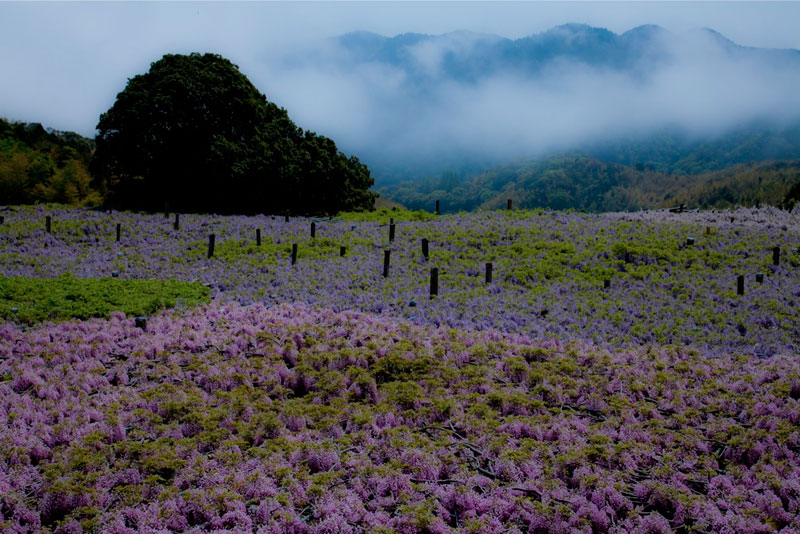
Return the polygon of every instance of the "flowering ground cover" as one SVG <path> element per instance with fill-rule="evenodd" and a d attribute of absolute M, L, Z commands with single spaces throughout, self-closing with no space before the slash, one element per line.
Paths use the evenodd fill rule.
<path fill-rule="evenodd" d="M 7 322 L 0 327 L 0 528 L 4 532 L 208 532 L 313 533 L 716 532 L 720 533 L 793 532 L 800 530 L 800 366 L 796 356 L 708 358 L 694 349 L 645 347 L 608 350 L 580 342 L 564 342 L 503 333 L 414 325 L 405 320 L 356 312 L 335 312 L 297 303 L 274 306 L 214 303 L 203 307 L 164 312 L 150 318 L 145 332 L 123 315 L 25 328 Z"/>
<path fill-rule="evenodd" d="M 440 217 L 418 212 L 352 214 L 333 219 L 181 215 L 177 230 L 172 217 L 39 206 L 5 210 L 0 228 L 0 291 L 12 296 L 9 284 L 44 288 L 23 317 L 3 296 L 0 329 L 0 532 L 443 533 L 588 532 L 800 532 L 800 324 L 796 310 L 800 292 L 800 215 L 772 209 L 698 213 L 585 214 L 556 212 L 480 213 Z M 109 314 L 109 306 L 87 307 L 111 286 L 131 297 L 135 291 L 124 283 L 157 288 L 156 305 Z M 86 307 L 64 307 L 57 322 L 29 324 L 46 316 L 34 310 L 48 298 L 49 284 L 63 285 L 70 302 L 87 301 Z M 129 314 L 149 312 L 173 300 L 179 307 L 150 316 L 143 331 Z M 432 267 L 439 268 L 439 295 L 429 299 L 429 276 Z M 494 265 L 491 284 L 484 277 L 487 261 Z M 395 240 L 389 241 L 389 218 L 395 218 Z M 385 252 L 391 253 L 388 277 L 383 276 Z M 104 318 L 63 321 L 69 314 Z M 429 240 L 429 258 L 422 257 L 421 240 Z M 215 235 L 213 256 L 209 257 L 209 234 Z M 176 283 L 169 298 L 159 292 Z M 745 294 L 736 294 L 740 274 Z"/>
<path fill-rule="evenodd" d="M 9 276 L 57 277 L 67 272 L 76 277 L 106 277 L 118 270 L 120 279 L 170 279 L 207 284 L 221 301 L 276 303 L 305 302 L 339 311 L 352 309 L 405 318 L 416 324 L 502 331 L 563 340 L 588 340 L 605 347 L 652 345 L 690 346 L 708 356 L 796 354 L 800 346 L 800 326 L 796 310 L 800 292 L 800 215 L 774 209 L 672 214 L 668 213 L 588 214 L 557 212 L 487 212 L 440 217 L 406 212 L 353 215 L 331 220 L 272 217 L 225 217 L 209 215 L 181 215 L 177 231 L 170 216 L 38 207 L 8 211 L 0 228 L 0 273 Z M 430 268 L 439 268 L 439 297 L 429 300 Z M 493 283 L 485 284 L 485 263 L 493 262 Z M 389 277 L 383 278 L 384 251 L 390 251 Z M 389 217 L 396 218 L 395 240 L 389 241 Z M 208 259 L 208 235 L 215 234 L 214 256 Z M 422 258 L 421 239 L 429 239 L 429 259 Z M 744 276 L 744 295 L 737 295 L 737 276 Z M 291 264 L 291 244 L 298 243 L 297 263 Z M 52 233 L 45 233 L 46 215 L 52 216 Z M 778 265 L 773 265 L 773 247 L 779 247 Z M 115 241 L 116 224 L 121 226 L 120 242 Z M 256 246 L 256 229 L 261 230 L 261 246 Z M 315 222 L 315 238 L 310 237 L 310 223 Z"/>

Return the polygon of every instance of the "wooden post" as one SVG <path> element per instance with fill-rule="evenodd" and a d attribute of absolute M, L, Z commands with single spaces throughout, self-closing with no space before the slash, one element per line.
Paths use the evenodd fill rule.
<path fill-rule="evenodd" d="M 737 294 L 739 295 L 743 295 L 744 293 L 744 276 L 740 274 L 737 278 Z"/>
<path fill-rule="evenodd" d="M 421 242 L 422 244 L 422 254 L 426 262 L 429 258 L 429 247 L 428 249 L 429 242 L 427 238 L 423 238 Z"/>
<path fill-rule="evenodd" d="M 383 274 L 384 278 L 387 278 L 389 274 L 390 260 L 390 250 L 385 250 L 384 253 Z"/>
<path fill-rule="evenodd" d="M 434 267 L 435 268 L 431 268 L 430 275 L 430 298 L 432 299 L 438 295 L 438 268 Z"/>
<path fill-rule="evenodd" d="M 395 225 L 393 222 L 389 227 L 389 241 L 393 241 L 395 237 Z"/>
<path fill-rule="evenodd" d="M 292 243 L 291 263 L 293 265 L 297 264 L 296 263 L 298 246 L 295 242 L 293 245 Z"/>
<path fill-rule="evenodd" d="M 706 235 L 710 235 L 711 233 L 711 228 L 707 226 L 705 229 L 705 233 Z"/>
<path fill-rule="evenodd" d="M 507 199 L 507 209 L 508 211 L 512 211 L 512 199 Z"/>
<path fill-rule="evenodd" d="M 316 229 L 316 225 L 315 222 L 313 222 L 311 223 L 310 232 L 310 236 L 313 238 L 315 238 Z"/>
<path fill-rule="evenodd" d="M 437 200 L 435 202 L 435 213 L 436 215 L 440 215 L 440 202 L 441 201 Z"/>
<path fill-rule="evenodd" d="M 211 234 L 209 235 L 208 248 L 208 258 L 212 257 L 214 253 L 215 239 L 215 234 Z"/>
<path fill-rule="evenodd" d="M 51 216 L 47 215 L 49 216 L 46 216 L 46 231 L 47 233 L 51 233 Z"/>
<path fill-rule="evenodd" d="M 261 230 L 262 229 L 258 228 L 256 230 L 256 245 L 260 247 L 261 245 Z"/>
<path fill-rule="evenodd" d="M 773 265 L 778 266 L 780 262 L 780 247 L 776 245 L 773 249 Z"/>
<path fill-rule="evenodd" d="M 344 257 L 346 254 L 346 247 L 344 246 L 340 246 L 340 257 Z"/>
<path fill-rule="evenodd" d="M 289 212 L 287 211 L 285 215 L 285 221 L 287 224 L 290 220 Z"/>
<path fill-rule="evenodd" d="M 490 261 L 485 264 L 485 283 L 488 284 L 492 283 L 492 277 L 493 265 Z"/>
<path fill-rule="evenodd" d="M 762 273 L 757 273 L 756 276 L 756 282 L 759 283 L 763 283 L 764 278 L 764 274 Z"/>
<path fill-rule="evenodd" d="M 394 218 L 392 218 L 394 217 L 390 218 L 390 223 L 388 224 L 393 225 L 395 224 L 394 222 Z"/>
<path fill-rule="evenodd" d="M 135 326 L 143 330 L 144 331 L 146 331 L 146 327 L 147 321 L 145 317 L 136 317 L 135 320 Z"/>
<path fill-rule="evenodd" d="M 121 225 L 122 224 L 118 223 L 116 225 L 116 242 L 120 242 L 121 234 Z"/>
<path fill-rule="evenodd" d="M 604 288 L 606 289 L 610 288 L 610 279 L 605 279 L 604 282 Z"/>
<path fill-rule="evenodd" d="M 695 239 L 692 237 L 687 237 L 686 241 L 686 245 L 689 246 L 693 246 L 695 242 Z"/>
<path fill-rule="evenodd" d="M 179 213 L 176 213 L 175 215 L 174 228 L 176 231 L 180 229 L 180 226 Z"/>

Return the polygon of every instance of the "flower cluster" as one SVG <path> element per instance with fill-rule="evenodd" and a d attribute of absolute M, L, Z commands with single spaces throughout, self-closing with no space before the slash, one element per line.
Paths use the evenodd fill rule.
<path fill-rule="evenodd" d="M 0 328 L 0 530 L 11 533 L 47 532 L 132 534 L 137 532 L 346 533 L 670 532 L 674 530 L 729 533 L 798 532 L 800 522 L 800 362 L 792 356 L 708 358 L 693 349 L 648 347 L 607 350 L 582 342 L 560 342 L 488 330 L 476 331 L 414 325 L 404 320 L 357 312 L 338 312 L 298 303 L 269 307 L 231 302 L 153 315 L 144 331 L 125 315 L 25 328 L 5 323 Z"/>

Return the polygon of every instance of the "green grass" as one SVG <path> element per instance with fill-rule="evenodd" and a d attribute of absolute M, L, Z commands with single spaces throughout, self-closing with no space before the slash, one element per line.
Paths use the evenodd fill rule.
<path fill-rule="evenodd" d="M 388 223 L 392 218 L 396 221 L 414 221 L 425 222 L 435 220 L 437 216 L 433 213 L 422 210 L 413 211 L 402 209 L 383 209 L 367 212 L 340 212 L 334 219 L 353 222 L 371 222 Z"/>
<path fill-rule="evenodd" d="M 75 278 L 70 275 L 52 278 L 7 277 L 0 275 L 0 318 L 7 320 L 28 324 L 49 320 L 58 321 L 96 317 L 108 318 L 113 311 L 120 311 L 130 316 L 151 314 L 160 309 L 171 308 L 177 305 L 193 306 L 210 301 L 210 290 L 201 284 L 169 280 L 121 280 L 113 278 Z"/>

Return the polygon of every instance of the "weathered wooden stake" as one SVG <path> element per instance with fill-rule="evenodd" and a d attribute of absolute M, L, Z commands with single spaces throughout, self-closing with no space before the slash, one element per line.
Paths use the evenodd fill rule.
<path fill-rule="evenodd" d="M 422 254 L 425 260 L 428 261 L 429 257 L 429 247 L 428 249 L 429 242 L 427 238 L 423 238 L 421 242 L 422 244 Z"/>
<path fill-rule="evenodd" d="M 686 241 L 686 245 L 689 246 L 693 246 L 695 242 L 695 239 L 692 237 L 687 237 Z"/>
<path fill-rule="evenodd" d="M 135 320 L 135 326 L 143 330 L 143 331 L 147 331 L 146 330 L 147 321 L 145 317 L 136 317 Z"/>
<path fill-rule="evenodd" d="M 756 276 L 756 282 L 759 283 L 763 283 L 764 278 L 764 274 L 762 273 L 757 273 Z"/>
<path fill-rule="evenodd" d="M 739 295 L 743 295 L 744 293 L 744 276 L 740 274 L 737 278 L 737 294 Z"/>
<path fill-rule="evenodd" d="M 773 265 L 778 266 L 780 262 L 780 247 L 776 245 L 773 249 Z"/>
<path fill-rule="evenodd" d="M 440 214 L 440 202 L 441 201 L 437 200 L 435 202 L 435 214 L 438 215 Z"/>
<path fill-rule="evenodd" d="M 175 215 L 174 226 L 174 230 L 176 230 L 176 231 L 180 229 L 180 224 L 179 213 L 176 213 Z"/>
<path fill-rule="evenodd" d="M 393 223 L 389 225 L 389 241 L 393 241 L 395 237 L 395 224 Z"/>
<path fill-rule="evenodd" d="M 485 282 L 488 284 L 492 283 L 492 277 L 493 265 L 490 261 L 485 264 Z"/>
<path fill-rule="evenodd" d="M 508 211 L 512 211 L 512 199 L 507 199 L 507 209 Z"/>
<path fill-rule="evenodd" d="M 208 248 L 208 258 L 212 257 L 214 253 L 215 239 L 215 234 L 211 234 L 209 235 Z"/>
<path fill-rule="evenodd" d="M 389 274 L 390 260 L 390 252 L 392 251 L 386 250 L 385 249 L 384 253 L 383 274 L 384 278 L 387 278 Z"/>
<path fill-rule="evenodd" d="M 310 232 L 310 236 L 313 238 L 315 238 L 316 229 L 316 225 L 315 222 L 313 222 L 311 223 Z"/>
<path fill-rule="evenodd" d="M 291 263 L 293 265 L 297 264 L 296 263 L 298 246 L 295 242 L 293 245 L 292 243 Z"/>
<path fill-rule="evenodd" d="M 46 216 L 46 231 L 47 233 L 51 233 L 51 216 L 47 215 L 49 216 Z"/>
<path fill-rule="evenodd" d="M 610 279 L 605 279 L 604 282 L 604 288 L 608 289 L 609 287 L 610 289 Z"/>
<path fill-rule="evenodd" d="M 262 229 L 258 228 L 256 230 L 256 244 L 257 246 L 261 246 L 261 230 Z"/>
<path fill-rule="evenodd" d="M 705 233 L 706 235 L 710 235 L 711 233 L 711 229 L 710 227 L 706 227 L 705 229 Z"/>
<path fill-rule="evenodd" d="M 346 247 L 344 246 L 340 246 L 340 257 L 344 257 L 346 254 Z"/>
<path fill-rule="evenodd" d="M 121 225 L 122 224 L 118 223 L 116 225 L 116 242 L 120 242 L 121 236 Z"/>
<path fill-rule="evenodd" d="M 438 268 L 434 267 L 435 268 L 431 268 L 430 275 L 430 298 L 432 299 L 438 295 Z"/>

